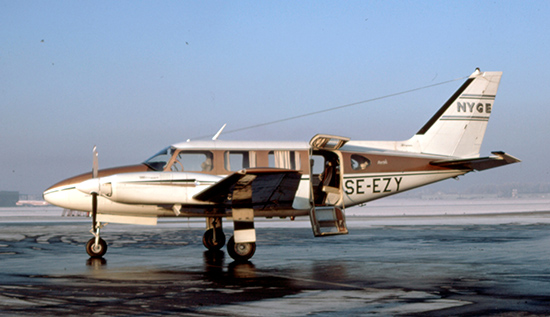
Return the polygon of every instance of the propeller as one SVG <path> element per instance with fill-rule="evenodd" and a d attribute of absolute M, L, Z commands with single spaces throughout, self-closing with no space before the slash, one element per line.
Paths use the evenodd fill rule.
<path fill-rule="evenodd" d="M 98 191 L 93 191 L 91 192 L 92 198 L 92 229 L 96 231 L 97 225 L 97 220 L 96 222 L 97 212 L 97 201 Z M 98 176 L 98 155 L 97 148 L 94 144 L 93 151 L 93 159 L 92 174 L 92 178 L 97 178 Z"/>

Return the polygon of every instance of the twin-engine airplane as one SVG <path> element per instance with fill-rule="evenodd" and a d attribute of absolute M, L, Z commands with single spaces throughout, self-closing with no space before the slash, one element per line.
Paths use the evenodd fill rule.
<path fill-rule="evenodd" d="M 100 229 L 107 223 L 119 223 L 155 225 L 158 217 L 206 217 L 206 230 L 203 237 L 203 245 L 210 250 L 218 250 L 225 245 L 225 235 L 222 229 L 222 218 L 233 219 L 234 234 L 227 243 L 228 254 L 237 261 L 246 261 L 252 257 L 256 248 L 256 232 L 253 219 L 260 217 L 310 217 L 314 236 L 321 236 L 348 233 L 343 209 L 421 186 L 468 173 L 514 163 L 520 160 L 502 152 L 492 152 L 492 156 L 480 157 L 479 152 L 495 98 L 502 72 L 481 72 L 478 68 L 422 128 L 407 141 L 352 141 L 348 138 L 330 135 L 317 134 L 308 142 L 242 142 L 217 140 L 217 135 L 210 141 L 190 141 L 169 146 L 139 165 L 99 170 L 95 148 L 92 172 L 67 179 L 52 186 L 43 193 L 44 199 L 50 203 L 64 208 L 91 212 L 93 237 L 85 246 L 90 257 L 101 257 L 107 252 L 107 244 L 100 236 Z"/>

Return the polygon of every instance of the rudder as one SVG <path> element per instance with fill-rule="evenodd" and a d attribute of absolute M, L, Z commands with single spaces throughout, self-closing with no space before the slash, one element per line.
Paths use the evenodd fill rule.
<path fill-rule="evenodd" d="M 480 149 L 498 88 L 502 72 L 482 72 L 478 68 L 439 110 L 407 143 L 421 153 L 443 155 L 457 157 L 478 157 Z"/>

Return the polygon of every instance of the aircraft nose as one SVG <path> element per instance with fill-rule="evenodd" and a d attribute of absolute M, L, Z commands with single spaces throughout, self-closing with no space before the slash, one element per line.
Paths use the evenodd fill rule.
<path fill-rule="evenodd" d="M 53 205 L 69 209 L 77 209 L 73 205 L 77 202 L 80 197 L 86 195 L 75 188 L 78 184 L 91 178 L 91 173 L 83 174 L 68 178 L 61 181 L 53 185 L 48 188 L 43 192 L 43 196 L 44 200 Z"/>
<path fill-rule="evenodd" d="M 43 193 L 43 199 L 47 202 L 53 205 L 65 208 L 69 208 L 70 202 L 70 196 L 69 198 L 70 189 L 65 189 L 57 187 L 53 187 L 55 188 L 49 188 L 45 191 Z"/>
<path fill-rule="evenodd" d="M 67 209 L 78 210 L 88 210 L 91 205 L 90 195 L 82 192 L 75 187 L 75 184 L 67 186 L 62 186 L 50 188 L 43 192 L 43 196 L 44 200 L 53 205 Z"/>
<path fill-rule="evenodd" d="M 88 177 L 81 177 L 79 178 L 70 178 L 57 183 L 53 185 L 47 189 L 43 192 L 43 199 L 47 202 L 53 205 L 64 208 L 69 209 L 80 210 L 80 200 L 87 195 L 77 189 L 77 185 L 81 182 L 81 178 L 85 179 Z"/>

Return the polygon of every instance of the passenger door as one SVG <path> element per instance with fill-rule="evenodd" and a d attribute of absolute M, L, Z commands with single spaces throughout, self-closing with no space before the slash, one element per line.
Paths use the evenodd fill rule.
<path fill-rule="evenodd" d="M 328 135 L 316 135 L 310 140 L 310 220 L 312 225 L 312 229 L 315 236 L 322 236 L 348 233 L 345 220 L 343 200 L 343 170 L 341 167 L 342 156 L 339 150 L 350 138 Z"/>

